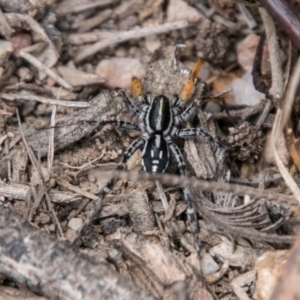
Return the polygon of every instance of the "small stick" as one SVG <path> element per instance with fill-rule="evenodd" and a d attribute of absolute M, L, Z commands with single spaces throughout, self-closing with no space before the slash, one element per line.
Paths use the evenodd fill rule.
<path fill-rule="evenodd" d="M 286 183 L 293 193 L 300 205 L 300 190 L 297 184 L 287 169 L 284 165 L 280 157 L 276 148 L 276 143 L 280 134 L 281 134 L 286 123 L 290 115 L 291 110 L 300 81 L 300 57 L 298 60 L 291 76 L 286 93 L 285 93 L 283 109 L 278 108 L 275 119 L 272 131 L 271 138 L 271 144 L 276 162 L 279 170 Z"/>
<path fill-rule="evenodd" d="M 53 220 L 58 230 L 61 237 L 64 237 L 64 235 L 58 219 L 54 209 L 53 208 L 51 201 L 51 199 L 45 187 L 42 173 L 38 165 L 37 159 L 35 157 L 33 152 L 29 146 L 26 140 L 25 136 L 23 132 L 20 118 L 19 114 L 18 109 L 16 109 L 16 113 L 21 134 L 22 140 L 26 148 L 29 157 L 34 168 L 35 168 L 39 175 L 41 182 L 41 187 L 45 196 L 48 208 L 52 214 Z"/>
<path fill-rule="evenodd" d="M 233 193 L 239 196 L 243 196 L 246 194 L 256 199 L 260 198 L 264 198 L 268 200 L 272 200 L 276 199 L 278 203 L 279 201 L 291 204 L 298 204 L 298 203 L 293 196 L 288 196 L 284 194 L 277 193 L 269 190 L 263 190 L 248 186 L 244 186 L 240 185 L 222 182 L 216 182 L 212 181 L 200 180 L 196 178 L 191 178 L 168 174 L 153 174 L 141 172 L 127 171 L 111 171 L 107 172 L 99 172 L 98 176 L 102 176 L 108 179 L 114 178 L 117 179 L 128 179 L 134 181 L 147 180 L 152 181 L 159 180 L 163 184 L 172 186 L 189 187 L 193 189 L 200 189 L 204 191 L 209 191 L 229 193 Z"/>
<path fill-rule="evenodd" d="M 280 50 L 274 22 L 272 18 L 264 8 L 259 8 L 264 24 L 270 54 L 270 58 L 272 75 L 272 86 L 269 91 L 270 95 L 273 97 L 277 110 L 272 130 L 270 142 L 272 151 L 274 154 L 277 166 L 286 183 L 291 190 L 298 202 L 300 203 L 300 189 L 282 161 L 277 150 L 276 145 L 278 139 L 290 116 L 291 110 L 293 106 L 293 102 L 300 82 L 300 60 L 299 58 L 291 76 L 285 95 L 284 100 L 282 100 L 283 96 L 283 75 L 280 54 Z"/>
<path fill-rule="evenodd" d="M 292 41 L 295 46 L 300 50 L 300 21 L 299 17 L 298 12 L 294 6 L 290 2 L 292 1 L 282 0 L 258 0 L 268 11 L 276 21 L 281 28 L 288 34 Z"/>
<path fill-rule="evenodd" d="M 189 26 L 188 21 L 184 20 L 174 22 L 166 23 L 161 25 L 144 27 L 136 30 L 132 30 L 125 32 L 119 33 L 111 38 L 106 39 L 98 42 L 92 45 L 93 46 L 88 46 L 81 52 L 75 57 L 74 62 L 78 63 L 95 54 L 107 47 L 116 44 L 126 41 L 134 39 L 138 39 L 147 36 L 155 34 L 160 34 L 168 32 L 174 30 L 185 28 Z"/>
<path fill-rule="evenodd" d="M 22 49 L 19 53 L 19 55 L 30 63 L 38 69 L 44 72 L 50 77 L 53 79 L 63 87 L 68 90 L 72 91 L 73 89 L 73 87 L 61 77 L 58 75 L 53 71 L 42 63 L 39 60 L 29 53 L 28 52 L 30 47 L 26 47 L 28 48 Z"/>
<path fill-rule="evenodd" d="M 160 182 L 156 180 L 155 182 L 158 193 L 164 209 L 166 211 L 168 209 L 169 205 L 165 194 L 162 188 L 162 186 Z"/>
<path fill-rule="evenodd" d="M 109 18 L 110 18 L 113 12 L 111 9 L 105 9 L 105 10 L 100 12 L 100 13 L 93 17 L 89 19 L 83 21 L 78 24 L 75 24 L 77 29 L 78 28 L 79 28 L 78 32 L 86 32 L 90 30 L 99 25 Z"/>
<path fill-rule="evenodd" d="M 56 49 L 55 46 L 51 40 L 48 36 L 46 32 L 43 28 L 38 21 L 36 21 L 33 17 L 28 14 L 12 13 L 6 13 L 4 14 L 11 27 L 16 27 L 21 28 L 27 30 L 29 29 L 35 33 L 45 42 L 52 48 L 56 56 L 59 57 L 59 54 Z"/>
<path fill-rule="evenodd" d="M 152 300 L 156 299 L 148 292 L 143 290 L 133 283 L 126 277 L 119 274 L 105 263 L 101 263 L 64 243 L 43 231 L 35 229 L 30 223 L 22 221 L 17 214 L 13 213 L 4 205 L 0 205 L 0 254 L 1 276 L 12 278 L 16 282 L 20 285 L 24 285 L 48 299 L 90 299 L 113 300 L 133 300 L 137 299 Z M 10 300 L 15 297 L 9 297 Z"/>
<path fill-rule="evenodd" d="M 57 108 L 57 107 L 58 106 L 54 105 L 51 116 L 50 122 L 50 126 L 51 128 L 49 132 L 49 139 L 48 156 L 47 163 L 48 167 L 48 171 L 51 172 L 52 164 L 53 166 L 54 152 L 54 139 L 55 123 L 55 119 Z"/>
<path fill-rule="evenodd" d="M 251 13 L 245 5 L 241 3 L 238 3 L 238 5 L 239 9 L 247 24 L 250 30 L 253 30 L 257 25 L 257 23 L 253 16 L 252 17 Z"/>
<path fill-rule="evenodd" d="M 60 15 L 61 16 L 72 13 L 78 13 L 82 11 L 90 9 L 94 9 L 113 4 L 117 2 L 117 0 L 83 0 L 76 0 L 78 1 L 70 0 L 65 0 L 67 1 L 62 1 L 56 10 L 56 14 Z"/>
<path fill-rule="evenodd" d="M 273 97 L 274 103 L 276 107 L 281 107 L 282 102 L 283 90 L 283 77 L 282 64 L 280 54 L 278 39 L 274 22 L 272 18 L 267 11 L 263 8 L 259 8 L 260 13 L 264 23 L 264 26 L 268 43 L 268 47 L 270 55 L 271 66 L 272 84 L 271 88 L 270 88 L 269 92 Z"/>
<path fill-rule="evenodd" d="M 5 100 L 14 101 L 20 100 L 20 101 L 24 100 L 29 101 L 35 101 L 51 105 L 58 105 L 62 106 L 73 107 L 84 108 L 89 107 L 89 103 L 87 102 L 79 102 L 64 100 L 60 100 L 33 95 L 25 95 L 10 93 L 3 93 L 2 95 L 1 93 L 1 98 Z"/>
<path fill-rule="evenodd" d="M 27 185 L 23 184 L 18 184 L 18 186 L 10 185 L 3 183 L 0 182 L 0 195 L 7 198 L 12 199 L 25 200 L 29 192 L 30 194 L 30 187 Z M 51 201 L 54 203 L 64 204 L 65 203 L 72 203 L 72 202 L 80 200 L 79 196 L 77 194 L 73 194 L 68 192 L 64 192 L 56 190 L 52 190 L 51 192 L 50 190 Z"/>
<path fill-rule="evenodd" d="M 6 39 L 7 40 L 9 40 L 11 37 L 14 31 L 9 24 L 3 13 L 3 12 L 0 7 L 0 31 Z"/>
<path fill-rule="evenodd" d="M 263 110 L 258 119 L 256 122 L 255 127 L 258 129 L 260 129 L 262 125 L 265 121 L 272 107 L 272 101 L 269 99 L 268 99 L 263 109 Z"/>
<path fill-rule="evenodd" d="M 43 197 L 43 193 L 38 193 L 36 189 L 31 182 L 31 193 L 33 197 L 34 201 L 32 205 L 31 209 L 27 218 L 27 221 L 30 222 L 31 222 L 33 217 L 36 213 L 37 210 L 41 203 Z"/>

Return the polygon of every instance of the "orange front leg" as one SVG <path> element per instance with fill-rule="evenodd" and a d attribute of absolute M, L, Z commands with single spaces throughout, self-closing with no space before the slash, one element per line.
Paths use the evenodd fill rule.
<path fill-rule="evenodd" d="M 200 59 L 199 58 L 193 69 L 189 77 L 186 81 L 181 92 L 181 94 L 180 98 L 183 102 L 187 102 L 191 96 L 193 92 L 197 79 L 198 74 L 200 69 L 202 65 L 202 60 Z"/>
<path fill-rule="evenodd" d="M 132 85 L 132 91 L 134 98 L 136 98 L 139 102 L 143 102 L 142 90 L 142 86 L 140 80 L 136 77 L 132 77 L 132 82 L 131 87 Z"/>

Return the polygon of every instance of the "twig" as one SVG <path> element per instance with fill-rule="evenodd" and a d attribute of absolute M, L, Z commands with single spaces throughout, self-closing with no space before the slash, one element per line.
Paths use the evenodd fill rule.
<path fill-rule="evenodd" d="M 284 100 L 283 109 L 278 109 L 276 115 L 273 127 L 271 138 L 271 144 L 274 154 L 275 159 L 280 172 L 286 183 L 289 187 L 300 204 L 300 192 L 299 188 L 297 184 L 284 165 L 280 157 L 276 148 L 276 143 L 280 134 L 282 133 L 284 127 L 289 119 L 294 100 L 299 86 L 300 80 L 300 57 L 298 60 L 291 76 L 285 95 Z"/>
<path fill-rule="evenodd" d="M 274 98 L 274 103 L 277 107 L 276 115 L 272 130 L 270 142 L 271 142 L 271 147 L 279 170 L 286 183 L 289 187 L 297 200 L 300 204 L 300 190 L 296 183 L 284 165 L 277 151 L 276 144 L 280 135 L 283 131 L 283 129 L 286 124 L 293 106 L 294 99 L 300 80 L 299 81 L 300 73 L 300 58 L 298 61 L 293 71 L 288 88 L 285 94 L 284 101 L 281 100 L 283 96 L 283 75 L 280 57 L 280 53 L 275 26 L 273 20 L 264 8 L 259 8 L 260 12 L 264 22 L 270 56 L 272 75 L 272 86 L 270 89 L 270 95 Z"/>
<path fill-rule="evenodd" d="M 283 101 L 282 115 L 281 122 L 279 128 L 280 132 L 282 132 L 284 127 L 285 127 L 290 117 L 292 109 L 293 109 L 293 104 L 296 97 L 299 86 L 300 80 L 300 58 L 298 58 L 298 59 L 292 73 L 287 86 Z"/>
<path fill-rule="evenodd" d="M 120 33 L 120 31 L 116 31 L 110 30 L 111 31 L 105 30 L 95 30 L 91 32 L 79 33 L 73 33 L 68 36 L 68 42 L 73 45 L 81 45 L 90 43 L 94 43 L 100 41 L 100 40 L 109 39 Z"/>
<path fill-rule="evenodd" d="M 32 46 L 26 48 L 21 50 L 19 53 L 19 55 L 30 63 L 38 69 L 44 72 L 50 77 L 53 79 L 63 87 L 68 90 L 72 91 L 73 89 L 73 87 L 61 77 L 45 65 L 39 61 L 39 60 L 29 53 L 28 52 L 32 50 Z"/>
<path fill-rule="evenodd" d="M 162 188 L 162 186 L 160 182 L 156 180 L 155 182 L 158 193 L 164 209 L 166 212 L 169 206 L 166 196 Z"/>
<path fill-rule="evenodd" d="M 90 161 L 89 162 L 79 166 L 72 166 L 68 164 L 60 162 L 60 164 L 70 169 L 81 170 L 82 170 L 91 165 L 95 162 L 102 158 L 104 156 L 103 152 L 100 156 Z"/>
<path fill-rule="evenodd" d="M 86 32 L 97 26 L 98 26 L 112 15 L 113 11 L 110 9 L 105 9 L 104 11 L 100 11 L 100 13 L 91 18 L 88 19 L 78 23 L 79 24 L 75 24 L 76 28 L 80 28 L 78 30 L 78 32 Z"/>
<path fill-rule="evenodd" d="M 24 284 L 40 294 L 44 295 L 49 299 L 62 299 L 69 300 L 74 299 L 131 300 L 141 299 L 148 300 L 155 300 L 148 292 L 142 290 L 131 282 L 120 275 L 105 264 L 97 262 L 89 257 L 42 231 L 36 229 L 27 222 L 23 221 L 15 214 L 11 213 L 9 209 L 1 205 L 0 210 L 0 264 L 1 274 L 12 278 L 21 284 Z"/>
<path fill-rule="evenodd" d="M 41 192 L 38 193 L 37 190 L 33 184 L 31 182 L 31 191 L 34 201 L 28 216 L 27 219 L 28 222 L 31 222 L 33 217 L 35 214 L 38 208 L 41 204 L 41 202 L 43 198 L 44 194 Z"/>
<path fill-rule="evenodd" d="M 10 39 L 14 31 L 10 26 L 1 9 L 0 7 L 0 31 L 3 36 L 8 40 Z"/>
<path fill-rule="evenodd" d="M 272 107 L 272 103 L 271 100 L 268 99 L 257 121 L 256 122 L 255 127 L 259 130 L 265 121 Z"/>
<path fill-rule="evenodd" d="M 300 50 L 300 23 L 299 16 L 297 11 L 289 1 L 283 0 L 258 0 L 267 10 L 273 17 L 279 25 L 280 27 L 284 29 L 291 39 L 296 47 Z"/>
<path fill-rule="evenodd" d="M 12 182 L 12 178 L 11 159 L 7 159 L 7 176 L 9 180 L 9 182 Z M 5 152 L 6 156 L 11 156 L 12 158 L 12 153 L 10 153 L 9 148 L 9 141 L 7 138 L 5 141 Z M 0 162 L 1 163 L 3 163 L 4 162 L 3 158 Z"/>
<path fill-rule="evenodd" d="M 50 126 L 51 128 L 49 132 L 49 140 L 48 155 L 47 160 L 48 170 L 50 173 L 52 168 L 54 156 L 54 141 L 55 119 L 57 107 L 58 106 L 54 105 L 51 116 L 50 122 Z"/>
<path fill-rule="evenodd" d="M 41 183 L 41 187 L 45 196 L 47 205 L 49 210 L 51 213 L 54 222 L 56 226 L 61 237 L 64 237 L 64 235 L 58 219 L 52 204 L 51 199 L 44 184 L 43 175 L 38 165 L 38 162 L 34 155 L 33 151 L 32 151 L 27 142 L 23 132 L 20 118 L 19 113 L 17 108 L 16 112 L 22 140 L 26 148 L 29 157 L 33 166 L 37 172 L 38 172 Z"/>
<path fill-rule="evenodd" d="M 53 43 L 49 37 L 48 36 L 46 32 L 40 24 L 32 17 L 28 14 L 10 13 L 6 13 L 4 14 L 11 27 L 16 27 L 25 29 L 29 29 L 36 33 L 38 36 L 52 48 L 55 54 L 55 55 L 59 57 L 59 55 Z"/>
<path fill-rule="evenodd" d="M 116 35 L 111 38 L 100 41 L 96 43 L 91 46 L 88 46 L 84 49 L 75 57 L 74 62 L 79 63 L 84 60 L 90 56 L 94 55 L 105 48 L 109 46 L 130 40 L 137 39 L 150 35 L 157 34 L 162 34 L 174 30 L 185 28 L 189 26 L 188 21 L 184 20 L 173 22 L 155 26 L 151 26 L 125 32 L 120 33 Z"/>
<path fill-rule="evenodd" d="M 67 188 L 72 191 L 76 192 L 76 193 L 81 195 L 85 197 L 93 200 L 97 200 L 98 198 L 97 196 L 93 194 L 78 187 L 71 184 L 62 178 L 59 178 L 58 184 L 63 186 Z"/>
<path fill-rule="evenodd" d="M 250 30 L 252 30 L 257 26 L 257 22 L 256 21 L 251 14 L 251 13 L 245 5 L 241 3 L 238 3 L 238 5 L 239 9 L 247 24 Z"/>
<path fill-rule="evenodd" d="M 77 110 L 72 114 L 60 120 L 60 124 L 56 123 L 58 127 L 55 131 L 55 149 L 61 149 L 82 138 L 92 133 L 100 125 L 102 120 L 112 119 L 122 111 L 123 107 L 120 102 L 116 93 L 105 90 L 95 97 L 89 102 L 90 106 L 86 109 Z M 42 157 L 43 156 L 47 155 L 49 138 L 46 130 L 42 130 L 37 132 L 28 136 L 28 141 L 30 145 L 35 152 L 40 152 Z M 92 122 L 81 122 L 84 120 L 92 120 Z M 68 126 L 68 124 L 73 124 L 72 126 Z"/>
<path fill-rule="evenodd" d="M 51 105 L 58 105 L 62 106 L 73 107 L 84 108 L 89 107 L 89 103 L 87 102 L 79 102 L 64 100 L 60 100 L 48 98 L 43 97 L 34 95 L 26 95 L 10 93 L 5 93 L 1 94 L 1 99 L 12 101 L 20 100 L 20 101 L 24 100 L 29 101 L 35 101 Z"/>
<path fill-rule="evenodd" d="M 26 199 L 30 193 L 30 187 L 27 186 L 29 185 L 24 185 L 18 184 L 17 186 L 13 185 L 9 185 L 4 183 L 0 183 L 0 195 L 9 199 L 27 200 Z M 53 203 L 57 203 L 61 204 L 66 203 L 71 203 L 75 201 L 78 201 L 79 199 L 78 195 L 72 194 L 68 192 L 64 192 L 55 190 L 51 190 L 50 193 L 51 200 Z"/>
<path fill-rule="evenodd" d="M 152 181 L 159 180 L 163 184 L 174 186 L 184 187 L 187 186 L 194 189 L 200 189 L 204 191 L 209 191 L 229 193 L 233 193 L 239 196 L 243 196 L 246 194 L 256 199 L 259 198 L 264 198 L 269 200 L 286 201 L 285 203 L 293 203 L 298 204 L 293 196 L 289 196 L 271 191 L 258 189 L 252 187 L 239 185 L 220 182 L 208 181 L 202 180 L 195 178 L 186 178 L 179 176 L 168 174 L 153 174 L 141 172 L 127 171 L 110 171 L 108 172 L 99 172 L 98 175 L 106 178 L 109 180 L 110 178 L 123 179 L 128 179 L 134 181 L 147 180 Z"/>
<path fill-rule="evenodd" d="M 268 47 L 270 55 L 271 67 L 272 81 L 272 85 L 270 89 L 269 88 L 269 92 L 273 97 L 274 103 L 276 107 L 281 107 L 282 102 L 283 90 L 283 78 L 282 65 L 280 55 L 280 50 L 277 36 L 275 26 L 273 20 L 267 11 L 263 8 L 259 8 L 260 13 L 264 22 L 264 26 L 268 43 Z"/>
<path fill-rule="evenodd" d="M 56 11 L 57 14 L 61 16 L 66 14 L 73 13 L 77 13 L 82 11 L 99 7 L 107 6 L 111 4 L 113 4 L 119 0 L 76 0 L 78 1 L 70 0 L 65 0 L 59 5 Z"/>

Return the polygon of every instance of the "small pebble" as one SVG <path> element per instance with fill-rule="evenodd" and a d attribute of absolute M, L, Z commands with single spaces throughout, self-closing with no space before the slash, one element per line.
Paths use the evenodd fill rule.
<path fill-rule="evenodd" d="M 68 223 L 68 227 L 71 229 L 75 231 L 78 231 L 82 226 L 83 222 L 81 218 L 72 218 Z"/>
<path fill-rule="evenodd" d="M 219 270 L 219 266 L 218 265 L 209 253 L 205 253 L 202 258 L 201 263 L 203 275 L 209 275 L 214 273 L 218 271 Z"/>
<path fill-rule="evenodd" d="M 168 22 L 172 22 L 182 20 L 186 20 L 189 22 L 194 23 L 199 21 L 202 17 L 202 16 L 199 11 L 192 7 L 188 5 L 185 1 L 181 0 L 170 0 L 169 3 L 167 11 L 167 20 Z"/>
<path fill-rule="evenodd" d="M 28 82 L 32 80 L 33 76 L 33 75 L 29 68 L 25 67 L 21 67 L 17 70 L 17 74 L 21 81 L 23 81 Z"/>

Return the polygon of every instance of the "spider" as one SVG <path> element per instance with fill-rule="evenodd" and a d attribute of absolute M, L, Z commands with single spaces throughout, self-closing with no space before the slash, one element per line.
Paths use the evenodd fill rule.
<path fill-rule="evenodd" d="M 195 115 L 200 99 L 193 101 L 184 111 L 182 107 L 191 95 L 196 81 L 197 75 L 201 65 L 200 59 L 196 64 L 190 76 L 185 83 L 180 96 L 175 95 L 171 101 L 164 95 L 159 95 L 152 98 L 151 94 L 142 95 L 142 90 L 140 81 L 135 76 L 132 80 L 133 94 L 141 103 L 140 109 L 135 106 L 121 89 L 117 89 L 118 94 L 122 99 L 127 109 L 134 115 L 138 117 L 140 123 L 136 124 L 119 120 L 107 120 L 104 124 L 113 124 L 122 129 L 129 130 L 140 131 L 141 135 L 131 143 L 129 147 L 124 152 L 121 160 L 117 166 L 116 170 L 120 170 L 124 169 L 127 161 L 137 150 L 142 148 L 142 167 L 145 172 L 156 173 L 163 173 L 167 169 L 170 158 L 170 153 L 174 156 L 181 176 L 187 176 L 186 167 L 182 154 L 179 148 L 172 140 L 173 136 L 184 139 L 198 136 L 202 136 L 215 145 L 224 148 L 224 146 L 208 133 L 199 128 L 180 129 L 181 125 Z M 198 231 L 197 220 L 195 212 L 188 187 L 183 187 L 184 198 L 187 206 L 187 214 L 193 236 L 195 246 L 198 256 L 200 255 L 200 248 L 197 236 Z M 100 211 L 102 201 L 112 188 L 116 180 L 112 178 L 101 191 L 99 197 L 96 201 L 94 210 L 90 212 L 81 229 L 74 241 L 78 239 L 84 231 L 92 222 L 94 218 Z"/>

